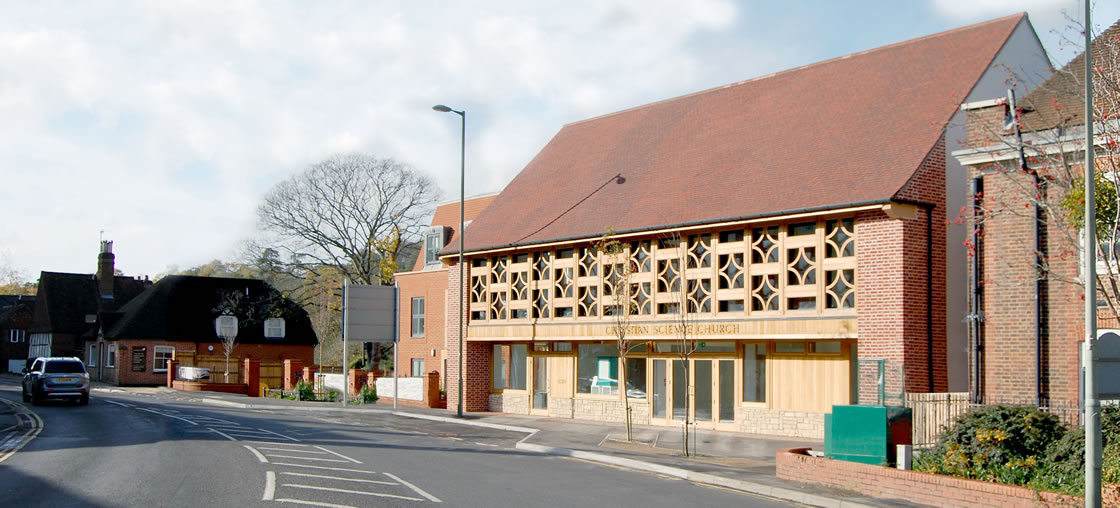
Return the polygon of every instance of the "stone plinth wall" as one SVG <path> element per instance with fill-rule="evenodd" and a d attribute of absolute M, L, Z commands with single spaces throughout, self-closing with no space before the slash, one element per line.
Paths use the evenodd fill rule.
<path fill-rule="evenodd" d="M 501 412 L 513 414 L 529 414 L 529 398 L 527 393 L 523 392 L 507 392 L 499 393 L 491 393 L 489 397 L 489 406 L 491 411 Z"/>
<path fill-rule="evenodd" d="M 736 411 L 736 422 L 738 431 L 745 433 L 818 439 L 824 439 L 824 413 L 818 413 L 780 410 L 760 408 L 738 407 Z"/>

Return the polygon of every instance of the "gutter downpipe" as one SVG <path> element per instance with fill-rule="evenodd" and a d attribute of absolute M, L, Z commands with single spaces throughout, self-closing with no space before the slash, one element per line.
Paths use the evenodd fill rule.
<path fill-rule="evenodd" d="M 973 202 L 973 221 L 972 244 L 973 248 L 972 263 L 972 268 L 970 272 L 971 306 L 969 319 L 972 336 L 971 352 L 972 356 L 972 398 L 973 402 L 979 402 L 982 391 L 981 373 L 982 369 L 981 364 L 983 352 L 983 290 L 981 285 L 982 275 L 982 231 L 983 225 L 979 219 L 982 210 L 983 176 L 976 176 L 970 180 L 970 190 Z"/>

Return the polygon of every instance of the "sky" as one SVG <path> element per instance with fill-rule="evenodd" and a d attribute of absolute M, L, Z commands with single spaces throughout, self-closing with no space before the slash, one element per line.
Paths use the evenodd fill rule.
<path fill-rule="evenodd" d="M 500 192 L 564 124 L 1019 12 L 1026 11 L 1053 62 L 1061 66 L 1081 51 L 1059 42 L 1069 23 L 1063 12 L 1081 21 L 1084 4 L 1074 0 L 756 1 L 711 0 L 481 1 L 134 1 L 65 2 L 0 0 L 0 231 L 0 261 L 31 282 L 43 271 L 94 273 L 100 239 L 113 240 L 117 268 L 132 276 L 151 276 L 221 260 L 236 261 L 242 243 L 257 234 L 256 208 L 268 189 L 335 153 L 357 151 L 404 162 L 435 179 L 445 201 L 458 200 L 460 117 L 431 110 L 435 103 L 466 111 L 466 195 Z M 1105 28 L 1120 18 L 1120 1 L 1094 1 L 1094 25 Z"/>

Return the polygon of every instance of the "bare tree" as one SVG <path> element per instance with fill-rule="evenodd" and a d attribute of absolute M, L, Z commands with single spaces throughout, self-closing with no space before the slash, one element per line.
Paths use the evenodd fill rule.
<path fill-rule="evenodd" d="M 433 181 L 406 164 L 390 159 L 382 159 L 364 154 L 352 153 L 331 156 L 276 186 L 268 192 L 258 209 L 259 226 L 270 238 L 249 246 L 258 259 L 266 260 L 272 268 L 302 278 L 310 274 L 315 277 L 321 276 L 324 267 L 337 268 L 345 278 L 361 284 L 389 283 L 403 249 L 426 227 L 426 218 L 440 193 Z"/>
<path fill-rule="evenodd" d="M 668 264 L 666 273 L 670 273 L 675 276 L 668 280 L 669 289 L 677 294 L 677 301 L 670 304 L 676 306 L 674 329 L 675 341 L 673 349 L 680 361 L 684 370 L 683 379 L 678 379 L 674 374 L 673 383 L 683 382 L 685 397 L 685 419 L 683 427 L 682 454 L 687 457 L 696 452 L 689 447 L 688 440 L 690 432 L 689 426 L 693 424 L 692 417 L 694 402 L 694 395 L 691 389 L 691 373 L 690 358 L 699 346 L 693 335 L 694 310 L 690 296 L 697 291 L 694 281 L 689 281 L 687 277 L 687 249 L 680 233 L 673 233 L 663 241 L 658 251 L 660 260 L 660 253 L 672 249 L 676 249 L 675 256 L 665 259 Z"/>
<path fill-rule="evenodd" d="M 629 372 L 627 368 L 629 354 L 641 348 L 646 342 L 631 339 L 628 334 L 632 315 L 636 314 L 634 298 L 631 286 L 632 275 L 635 271 L 626 246 L 615 238 L 613 229 L 609 229 L 595 244 L 603 267 L 603 287 L 605 303 L 602 313 L 611 319 L 610 331 L 614 334 L 622 371 L 625 382 L 622 388 L 627 430 L 627 442 L 633 441 L 632 419 L 631 408 L 629 404 Z"/>

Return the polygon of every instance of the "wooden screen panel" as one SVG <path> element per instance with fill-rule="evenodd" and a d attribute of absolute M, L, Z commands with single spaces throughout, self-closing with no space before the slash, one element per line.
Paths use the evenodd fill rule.
<path fill-rule="evenodd" d="M 847 356 L 790 355 L 772 354 L 768 360 L 768 368 L 771 373 L 768 380 L 772 409 L 826 413 L 830 413 L 833 405 L 842 405 L 849 404 L 850 390 L 850 371 Z"/>

